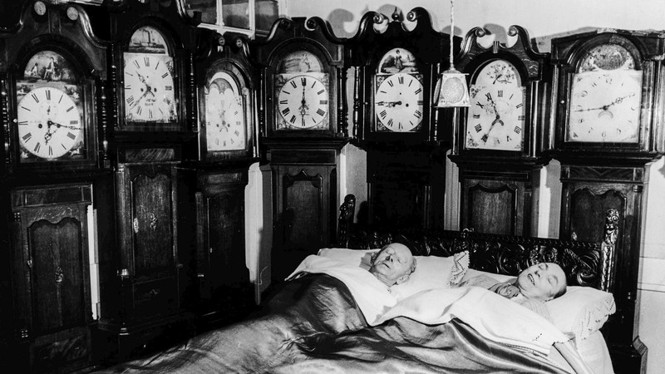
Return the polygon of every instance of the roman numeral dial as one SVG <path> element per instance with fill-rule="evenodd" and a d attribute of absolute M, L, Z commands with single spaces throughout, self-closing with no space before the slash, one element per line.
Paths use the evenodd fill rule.
<path fill-rule="evenodd" d="M 125 120 L 129 122 L 162 123 L 174 122 L 177 118 L 177 112 L 173 73 L 173 60 L 171 56 L 160 54 L 124 53 L 124 106 Z"/>
<path fill-rule="evenodd" d="M 34 89 L 22 97 L 18 103 L 17 116 L 16 122 L 18 137 L 22 152 L 36 156 L 43 159 L 57 159 L 75 150 L 83 140 L 83 116 L 74 99 L 68 95 L 65 91 L 58 88 L 47 86 L 42 86 Z"/>
<path fill-rule="evenodd" d="M 277 111 L 276 115 L 278 122 L 280 128 L 297 130 L 319 128 L 319 125 L 327 122 L 329 110 L 329 94 L 326 85 L 320 80 L 312 76 L 306 75 L 296 75 L 287 80 L 280 89 L 277 98 Z"/>
<path fill-rule="evenodd" d="M 375 104 L 374 103 L 375 115 L 379 125 L 379 131 L 381 126 L 385 129 L 395 132 L 411 132 L 416 130 L 422 122 L 424 110 L 423 107 L 423 86 L 421 82 L 421 76 L 416 74 L 398 73 L 385 77 L 381 76 L 377 76 L 376 81 Z"/>
<path fill-rule="evenodd" d="M 516 68 L 508 61 L 497 59 L 485 65 L 478 73 L 470 90 L 470 105 L 467 119 L 465 139 L 465 149 L 497 150 L 502 151 L 521 151 L 523 146 L 525 115 L 525 90 L 520 81 L 520 75 Z"/>

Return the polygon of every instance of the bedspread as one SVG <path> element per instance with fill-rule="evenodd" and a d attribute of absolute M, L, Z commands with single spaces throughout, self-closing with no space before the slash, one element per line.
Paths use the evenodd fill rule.
<path fill-rule="evenodd" d="M 269 301 L 267 314 L 250 320 L 194 337 L 187 342 L 147 358 L 136 360 L 107 369 L 105 373 L 132 373 L 149 372 L 172 373 L 301 373 L 327 372 L 354 373 L 471 373 L 475 372 L 546 373 L 562 373 L 566 372 L 536 352 L 493 342 L 484 338 L 468 325 L 455 318 L 444 324 L 428 325 L 406 317 L 396 317 L 378 326 L 369 326 L 347 287 L 336 278 L 323 274 L 311 274 L 285 283 L 284 288 Z"/>

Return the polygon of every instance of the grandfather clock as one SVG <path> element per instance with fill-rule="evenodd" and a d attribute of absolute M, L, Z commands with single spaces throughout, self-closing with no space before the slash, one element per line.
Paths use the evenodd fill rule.
<path fill-rule="evenodd" d="M 270 165 L 272 171 L 273 231 L 272 274 L 276 281 L 283 280 L 305 257 L 330 244 L 334 236 L 337 199 L 340 150 L 347 142 L 345 118 L 344 44 L 333 35 L 330 25 L 318 17 L 309 18 L 279 19 L 274 25 L 269 37 L 265 41 L 253 45 L 255 60 L 260 68 L 260 96 L 258 108 L 261 137 L 262 156 Z"/>
<path fill-rule="evenodd" d="M 533 49 L 527 30 L 513 24 L 509 29 L 508 35 L 516 40 L 510 46 L 496 41 L 486 48 L 477 40 L 489 33 L 486 29 L 473 28 L 465 38 L 458 67 L 468 75 L 470 91 L 470 107 L 461 111 L 456 128 L 456 142 L 450 159 L 458 165 L 461 188 L 461 227 L 472 228 L 477 232 L 510 235 L 531 235 L 532 212 L 534 205 L 534 184 L 538 183 L 537 173 L 546 161 L 542 154 L 542 138 L 548 114 L 548 108 L 550 83 L 549 55 L 540 53 Z"/>
<path fill-rule="evenodd" d="M 195 261 L 196 286 L 195 312 L 204 328 L 227 324 L 244 317 L 253 306 L 253 293 L 245 260 L 245 188 L 248 182 L 248 169 L 251 164 L 258 161 L 255 88 L 257 80 L 248 55 L 249 49 L 247 36 L 227 32 L 223 36 L 211 30 L 201 30 L 199 52 L 195 67 L 199 102 L 198 111 L 198 121 L 199 135 L 197 160 L 191 164 L 196 170 L 196 181 L 197 243 Z"/>
<path fill-rule="evenodd" d="M 552 59 L 554 63 L 554 87 L 552 99 L 556 110 L 550 141 L 553 156 L 561 162 L 561 178 L 563 188 L 560 235 L 574 240 L 598 241 L 603 239 L 601 229 L 588 226 L 591 221 L 601 218 L 606 210 L 612 208 L 617 210 L 623 226 L 614 257 L 609 260 L 617 264 L 615 273 L 609 278 L 609 287 L 616 297 L 617 311 L 609 320 L 604 331 L 613 357 L 621 357 L 613 363 L 616 373 L 634 373 L 645 369 L 647 347 L 639 340 L 636 321 L 638 310 L 637 281 L 641 248 L 640 234 L 642 230 L 642 198 L 645 182 L 645 165 L 663 153 L 662 124 L 659 120 L 664 109 L 658 93 L 664 90 L 662 55 L 665 50 L 664 40 L 662 34 L 615 30 L 602 30 L 553 39 L 552 44 Z"/>
<path fill-rule="evenodd" d="M 367 12 L 361 20 L 358 33 L 349 40 L 349 63 L 354 72 L 354 141 L 367 152 L 368 218 L 364 224 L 395 228 L 420 227 L 442 227 L 445 178 L 445 153 L 448 146 L 447 137 L 439 136 L 439 128 L 435 120 L 437 112 L 433 105 L 434 90 L 440 67 L 440 62 L 445 60 L 450 47 L 446 35 L 433 30 L 429 14 L 422 8 L 414 8 L 404 17 L 397 9 L 390 17 L 374 12 Z"/>
<path fill-rule="evenodd" d="M 38 0 L 24 2 L 19 24 L 1 38 L 2 61 L 0 68 L 3 149 L 0 182 L 2 220 L 4 249 L 7 254 L 3 261 L 8 267 L 3 283 L 12 285 L 6 290 L 2 316 L 12 331 L 4 346 L 3 361 L 10 363 L 13 371 L 40 373 L 60 373 L 84 370 L 92 365 L 92 329 L 98 314 L 96 250 L 106 251 L 106 243 L 95 248 L 95 211 L 109 207 L 108 195 L 111 173 L 108 169 L 106 99 L 104 94 L 107 77 L 106 60 L 108 44 L 95 37 L 87 12 L 77 4 L 51 4 Z M 99 220 L 101 224 L 109 223 L 109 216 L 101 212 Z"/>
<path fill-rule="evenodd" d="M 110 90 L 113 136 L 111 146 L 114 167 L 115 227 L 117 250 L 100 258 L 101 277 L 102 315 L 99 325 L 101 333 L 111 345 L 107 350 L 111 359 L 122 359 L 150 348 L 182 337 L 186 332 L 191 315 L 187 298 L 194 293 L 192 262 L 196 243 L 195 172 L 182 163 L 196 142 L 194 105 L 197 101 L 194 85 L 194 59 L 198 18 L 187 13 L 182 0 L 128 0 L 106 5 L 110 43 Z"/>

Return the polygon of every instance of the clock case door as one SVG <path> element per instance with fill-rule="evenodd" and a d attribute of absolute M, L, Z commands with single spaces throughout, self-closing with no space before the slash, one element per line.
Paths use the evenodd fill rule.
<path fill-rule="evenodd" d="M 215 162 L 245 161 L 255 159 L 258 155 L 257 133 L 255 106 L 255 83 L 257 78 L 248 57 L 249 50 L 247 38 L 240 34 L 225 33 L 223 36 L 211 30 L 202 29 L 200 38 L 205 44 L 201 45 L 199 51 L 205 51 L 204 56 L 199 56 L 196 64 L 198 95 L 198 119 L 199 123 L 198 156 L 199 161 L 216 163 Z M 242 106 L 244 110 L 245 128 L 245 148 L 240 150 L 214 151 L 208 151 L 207 148 L 204 88 L 217 72 L 224 72 L 230 75 L 235 80 L 243 98 Z"/>
<path fill-rule="evenodd" d="M 593 159 L 602 164 L 610 160 L 631 160 L 639 162 L 649 160 L 663 152 L 664 138 L 661 113 L 665 110 L 662 93 L 665 89 L 665 82 L 662 76 L 663 65 L 662 56 L 665 51 L 665 38 L 662 34 L 617 30 L 609 31 L 602 31 L 577 34 L 552 40 L 553 87 L 552 96 L 555 117 L 551 124 L 555 127 L 548 130 L 548 147 L 552 149 L 552 156 L 560 160 L 586 158 L 588 163 Z M 633 143 L 566 142 L 565 137 L 565 130 L 569 122 L 572 79 L 587 51 L 599 45 L 608 43 L 620 45 L 629 51 L 634 59 L 636 69 L 643 71 L 643 76 L 639 139 Z"/>
<path fill-rule="evenodd" d="M 6 159 L 5 166 L 9 168 L 9 172 L 19 177 L 23 175 L 34 182 L 35 178 L 34 170 L 45 171 L 51 176 L 53 171 L 63 176 L 62 171 L 87 170 L 92 171 L 98 167 L 100 162 L 106 164 L 108 157 L 106 146 L 100 150 L 99 145 L 107 145 L 107 140 L 105 102 L 104 92 L 106 85 L 107 71 L 106 66 L 107 44 L 96 37 L 92 30 L 90 21 L 86 12 L 81 6 L 72 4 L 46 5 L 46 13 L 39 15 L 33 10 L 33 2 L 25 2 L 21 18 L 22 28 L 17 23 L 14 37 L 1 39 L 0 44 L 8 62 L 7 66 L 0 64 L 0 73 L 5 73 L 2 79 L 2 90 L 9 95 L 2 95 L 2 106 L 6 112 L 1 118 L 4 141 L 9 147 L 4 155 Z M 20 81 L 33 78 L 25 76 L 30 69 L 26 65 L 32 56 L 45 51 L 53 51 L 66 59 L 77 78 L 70 83 L 82 86 L 84 122 L 82 126 L 85 130 L 85 154 L 80 157 L 72 157 L 47 161 L 20 162 L 21 147 L 18 138 L 18 131 L 12 121 L 16 119 L 18 107 L 16 83 Z M 65 15 L 67 11 L 78 16 L 73 20 Z"/>
<path fill-rule="evenodd" d="M 160 0 L 127 0 L 116 5 L 109 5 L 107 8 L 110 13 L 110 38 L 113 44 L 111 50 L 113 90 L 113 113 L 116 139 L 120 142 L 138 142 L 137 138 L 146 138 L 136 135 L 136 132 L 152 132 L 151 142 L 171 142 L 192 139 L 195 120 L 196 91 L 194 85 L 194 53 L 197 47 L 197 26 L 200 22 L 200 13 L 194 13 L 191 17 L 185 10 L 181 0 L 164 1 Z M 129 51 L 130 39 L 136 30 L 144 26 L 154 28 L 164 37 L 169 53 L 173 58 L 174 66 L 173 72 L 177 119 L 173 122 L 147 124 L 139 122 L 130 122 L 125 120 L 124 53 Z"/>
<path fill-rule="evenodd" d="M 435 125 L 435 110 L 432 105 L 434 90 L 442 61 L 447 61 L 450 46 L 448 35 L 437 32 L 432 28 L 430 16 L 425 9 L 418 7 L 410 11 L 406 18 L 414 26 L 410 31 L 400 12 L 396 9 L 390 20 L 385 15 L 375 12 L 367 12 L 362 17 L 358 32 L 347 41 L 349 66 L 355 69 L 354 86 L 353 137 L 360 142 L 386 142 L 397 141 L 414 143 L 440 139 Z M 423 119 L 416 132 L 376 132 L 377 122 L 374 106 L 375 77 L 378 66 L 385 54 L 395 48 L 403 48 L 415 56 L 417 69 L 423 76 Z M 459 45 L 461 39 L 456 36 L 455 45 Z M 379 30 L 385 24 L 384 30 Z"/>
<path fill-rule="evenodd" d="M 252 53 L 255 57 L 255 61 L 260 67 L 260 95 L 258 112 L 261 137 L 272 139 L 295 137 L 320 138 L 342 138 L 348 136 L 345 121 L 346 113 L 345 96 L 344 49 L 343 41 L 334 36 L 330 24 L 318 17 L 305 18 L 300 16 L 292 19 L 280 18 L 274 23 L 268 38 L 263 41 L 252 44 Z M 304 51 L 313 54 L 321 64 L 323 73 L 328 75 L 329 82 L 328 125 L 326 129 L 316 130 L 293 130 L 277 129 L 277 121 L 275 110 L 278 102 L 274 76 L 278 73 L 277 68 L 288 55 L 298 51 Z"/>
<path fill-rule="evenodd" d="M 473 28 L 466 36 L 458 66 L 467 76 L 469 87 L 475 82 L 479 73 L 488 63 L 500 59 L 510 62 L 520 74 L 520 81 L 525 89 L 525 120 L 523 124 L 523 145 L 521 151 L 467 149 L 465 145 L 465 136 L 467 129 L 469 110 L 465 108 L 455 109 L 461 111 L 455 126 L 453 152 L 449 157 L 459 168 L 459 177 L 461 185 L 460 227 L 471 228 L 478 232 L 509 235 L 530 235 L 534 184 L 537 183 L 538 171 L 548 160 L 543 154 L 543 135 L 549 116 L 548 101 L 550 89 L 551 73 L 549 66 L 549 54 L 537 52 L 532 45 L 527 31 L 520 26 L 512 25 L 507 34 L 515 39 L 513 44 L 509 45 L 496 41 L 486 48 L 477 40 L 489 34 L 488 30 L 481 28 Z M 487 214 L 491 210 L 494 214 Z"/>

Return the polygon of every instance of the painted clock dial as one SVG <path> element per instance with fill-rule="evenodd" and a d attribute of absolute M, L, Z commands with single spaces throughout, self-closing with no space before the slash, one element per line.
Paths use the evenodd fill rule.
<path fill-rule="evenodd" d="M 228 73 L 222 72 L 217 72 L 212 77 L 204 92 L 206 124 L 206 147 L 208 152 L 223 151 L 241 150 L 245 149 L 247 140 L 244 103 L 244 96 L 233 78 Z"/>
<path fill-rule="evenodd" d="M 135 31 L 131 39 L 128 52 L 124 52 L 124 105 L 125 121 L 130 122 L 157 123 L 174 122 L 177 118 L 177 114 L 174 78 L 174 66 L 173 57 L 168 54 L 167 44 L 159 31 L 152 27 L 144 26 Z"/>
<path fill-rule="evenodd" d="M 470 89 L 470 106 L 468 112 L 465 139 L 465 149 L 475 149 L 509 151 L 521 151 L 523 147 L 523 139 L 525 115 L 525 89 L 521 84 L 519 72 L 510 62 L 498 59 L 489 62 L 479 70 Z"/>
<path fill-rule="evenodd" d="M 306 75 L 298 75 L 288 80 L 281 88 L 278 95 L 278 108 L 281 118 L 292 127 L 306 129 L 315 127 L 321 123 L 326 117 L 328 113 L 328 91 L 325 85 L 320 81 L 314 77 Z"/>
<path fill-rule="evenodd" d="M 616 44 L 602 44 L 591 49 L 580 62 L 578 70 L 572 77 L 568 124 L 565 134 L 565 140 L 569 142 L 624 143 L 635 143 L 639 141 L 640 120 L 643 76 L 642 71 L 635 69 L 634 57 L 623 47 Z"/>
<path fill-rule="evenodd" d="M 383 55 L 379 64 L 377 72 L 374 78 L 374 109 L 376 121 L 375 131 L 392 132 L 413 132 L 419 129 L 423 119 L 424 107 L 423 76 L 418 72 L 415 56 L 408 50 L 401 48 L 393 48 Z"/>
<path fill-rule="evenodd" d="M 71 62 L 61 54 L 52 50 L 43 50 L 32 55 L 25 65 L 22 79 L 16 81 L 16 143 L 19 149 L 18 160 L 23 163 L 83 160 L 88 156 L 89 141 L 87 123 L 86 91 Z"/>
<path fill-rule="evenodd" d="M 378 87 L 375 96 L 375 109 L 379 123 L 385 128 L 395 132 L 407 132 L 411 131 L 419 126 L 423 117 L 423 85 L 417 76 L 404 73 L 399 73 L 386 77 L 378 77 L 377 80 Z"/>
<path fill-rule="evenodd" d="M 328 130 L 330 120 L 330 92 L 329 87 L 330 79 L 320 59 L 314 54 L 308 51 L 296 50 L 285 55 L 278 64 L 274 78 L 275 90 L 275 101 L 274 105 L 276 130 L 293 130 L 297 131 L 320 130 Z"/>
<path fill-rule="evenodd" d="M 18 102 L 17 118 L 19 142 L 23 149 L 35 156 L 45 159 L 56 159 L 70 152 L 81 140 L 83 129 L 83 121 L 82 114 L 73 98 L 65 91 L 55 87 L 41 86 L 30 91 Z"/>

